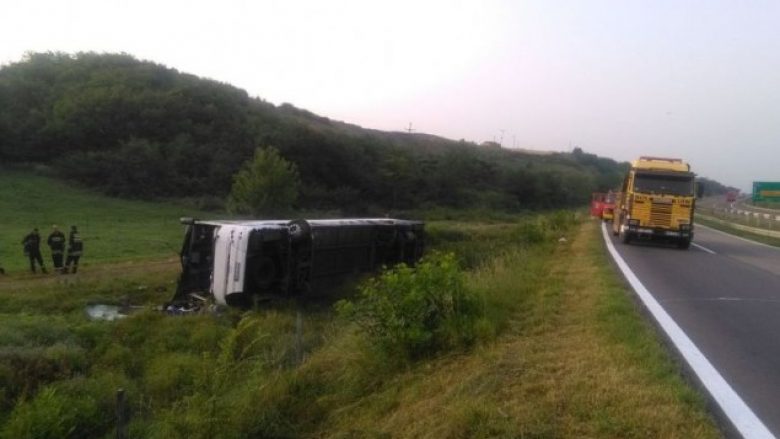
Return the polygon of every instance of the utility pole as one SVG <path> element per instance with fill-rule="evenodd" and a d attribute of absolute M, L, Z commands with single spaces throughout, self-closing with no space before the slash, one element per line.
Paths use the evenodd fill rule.
<path fill-rule="evenodd" d="M 414 131 L 415 131 L 412 127 L 412 122 L 409 122 L 409 124 L 405 131 L 410 134 Z"/>
<path fill-rule="evenodd" d="M 500 129 L 501 135 L 500 137 L 499 144 L 502 148 L 503 146 L 503 139 L 505 130 L 504 129 Z"/>

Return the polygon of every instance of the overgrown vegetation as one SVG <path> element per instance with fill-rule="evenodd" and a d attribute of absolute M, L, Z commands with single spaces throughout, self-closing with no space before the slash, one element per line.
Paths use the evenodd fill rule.
<path fill-rule="evenodd" d="M 569 285 L 561 270 L 587 263 L 559 237 L 573 239 L 578 226 L 571 212 L 480 222 L 469 220 L 434 221 L 430 225 L 434 254 L 416 270 L 397 267 L 366 281 L 347 307 L 352 320 L 337 316 L 330 302 L 277 301 L 255 311 L 170 317 L 149 308 L 115 322 L 87 320 L 82 309 L 90 302 L 155 306 L 170 297 L 177 268 L 175 264 L 151 264 L 134 271 L 100 266 L 67 281 L 49 282 L 13 277 L 0 281 L 0 437 L 102 437 L 114 434 L 115 389 L 126 389 L 131 416 L 130 433 L 133 437 L 197 438 L 218 437 L 365 436 L 386 435 L 443 437 L 549 435 L 577 437 L 583 432 L 599 436 L 627 437 L 648 432 L 709 432 L 699 400 L 672 379 L 675 370 L 667 365 L 662 376 L 649 369 L 642 381 L 652 396 L 680 392 L 681 397 L 626 400 L 622 388 L 638 376 L 629 374 L 614 382 L 596 380 L 605 399 L 595 403 L 575 363 L 569 365 L 581 380 L 568 385 L 558 401 L 581 399 L 584 404 L 572 411 L 549 400 L 548 380 L 564 378 L 535 369 L 551 367 L 538 353 L 552 348 L 532 339 L 548 334 L 558 341 L 568 340 L 567 332 L 556 332 L 569 312 L 562 309 L 562 293 Z M 662 399 L 668 418 L 662 422 L 645 411 L 614 412 L 615 408 L 656 403 Z M 619 350 L 627 339 L 610 337 L 582 346 L 581 351 L 604 352 L 603 341 Z M 589 360 L 606 369 L 614 357 L 608 355 Z M 639 317 L 630 309 L 621 311 L 629 323 Z M 631 366 L 643 370 L 644 360 L 631 359 Z M 697 420 L 691 426 L 678 420 L 691 415 Z M 526 389 L 517 394 L 507 393 L 519 383 Z M 558 422 L 562 416 L 569 420 L 563 429 Z M 632 370 L 620 362 L 616 370 Z"/>
<path fill-rule="evenodd" d="M 623 169 L 622 164 L 575 149 L 574 153 L 537 155 L 482 147 L 466 141 L 458 142 L 424 134 L 386 133 L 330 120 L 286 104 L 274 106 L 235 87 L 190 75 L 124 54 L 94 54 L 32 53 L 20 62 L 0 67 L 0 161 L 14 163 L 44 163 L 63 176 L 109 194 L 135 198 L 203 197 L 211 203 L 227 198 L 236 172 L 252 157 L 257 147 L 275 146 L 283 158 L 297 166 L 302 184 L 296 208 L 340 210 L 346 215 L 375 214 L 421 206 L 477 207 L 515 211 L 580 205 L 592 191 L 618 187 Z"/>
<path fill-rule="evenodd" d="M 314 431 L 331 416 L 424 357 L 474 345 L 473 325 L 447 319 L 467 314 L 439 313 L 439 323 L 425 328 L 437 333 L 430 343 L 412 343 L 416 354 L 390 362 L 386 355 L 378 355 L 373 337 L 335 317 L 328 303 L 301 307 L 282 301 L 269 309 L 251 312 L 171 318 L 154 311 L 141 311 L 116 323 L 87 321 L 82 311 L 85 305 L 96 302 L 156 305 L 171 296 L 176 264 L 163 264 L 135 270 L 103 271 L 98 267 L 68 282 L 40 282 L 13 277 L 0 283 L 2 325 L 0 365 L 2 384 L 2 437 L 87 437 L 111 433 L 115 388 L 124 388 L 130 397 L 133 435 L 157 437 L 203 437 L 290 436 Z M 418 273 L 399 267 L 364 285 L 363 294 L 355 297 L 354 308 L 371 308 L 364 300 L 388 286 L 401 287 L 387 280 L 403 272 L 405 286 L 436 299 L 444 312 L 449 297 L 464 299 L 468 291 L 471 308 L 485 315 L 495 302 L 470 283 L 457 261 L 466 259 L 459 253 L 425 262 Z M 488 226 L 467 239 L 458 238 L 450 248 L 470 249 L 468 243 L 479 238 L 492 241 L 496 246 L 474 249 L 485 263 L 518 245 L 536 254 L 536 247 L 553 245 L 556 232 L 545 229 L 545 241 L 529 246 L 521 239 L 522 226 L 504 223 L 499 227 Z M 459 224 L 440 224 L 438 242 L 443 244 L 458 234 Z M 491 340 L 499 331 L 500 320 L 494 320 L 495 329 L 483 331 L 481 340 Z M 297 332 L 297 313 L 303 312 L 304 331 Z M 516 239 L 504 240 L 503 232 L 517 228 Z M 546 222 L 533 216 L 522 220 L 545 227 Z"/>
<path fill-rule="evenodd" d="M 354 321 L 376 346 L 386 358 L 414 359 L 440 351 L 470 345 L 477 339 L 477 326 L 490 324 L 482 320 L 484 309 L 479 296 L 466 285 L 464 273 L 460 269 L 453 253 L 429 255 L 413 268 L 403 265 L 388 269 L 377 278 L 368 280 L 362 287 L 356 301 L 345 300 L 337 304 L 337 309 L 342 316 Z"/>

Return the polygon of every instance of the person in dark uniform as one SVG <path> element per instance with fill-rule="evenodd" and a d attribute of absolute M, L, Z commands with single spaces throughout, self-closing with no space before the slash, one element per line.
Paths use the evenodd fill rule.
<path fill-rule="evenodd" d="M 0 267 L 0 275 L 4 275 L 5 273 L 5 271 L 1 265 Z"/>
<path fill-rule="evenodd" d="M 64 273 L 68 273 L 72 264 L 72 273 L 76 274 L 78 267 L 78 263 L 83 251 L 83 245 L 82 240 L 76 226 L 72 226 L 70 232 L 68 241 L 67 258 L 64 269 Z"/>
<path fill-rule="evenodd" d="M 62 273 L 63 263 L 63 259 L 66 239 L 64 234 L 60 231 L 56 225 L 54 225 L 52 233 L 48 236 L 47 243 L 51 250 L 52 260 L 55 272 Z"/>
<path fill-rule="evenodd" d="M 32 232 L 25 236 L 22 242 L 24 249 L 25 255 L 29 258 L 31 271 L 34 273 L 36 272 L 36 261 L 40 266 L 43 273 L 47 273 L 40 250 L 40 236 L 37 228 L 34 228 Z"/>

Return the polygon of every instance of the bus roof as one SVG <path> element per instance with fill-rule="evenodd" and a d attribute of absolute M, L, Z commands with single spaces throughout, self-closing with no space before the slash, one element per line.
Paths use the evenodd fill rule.
<path fill-rule="evenodd" d="M 350 218 L 346 219 L 317 219 L 305 220 L 310 226 L 315 227 L 352 226 L 381 225 L 420 225 L 424 223 L 420 221 L 394 219 L 392 218 Z M 293 220 L 286 219 L 276 220 L 199 220 L 191 218 L 181 218 L 182 224 L 200 224 L 216 226 L 230 225 L 235 226 L 241 226 L 254 229 L 263 229 L 286 228 Z"/>

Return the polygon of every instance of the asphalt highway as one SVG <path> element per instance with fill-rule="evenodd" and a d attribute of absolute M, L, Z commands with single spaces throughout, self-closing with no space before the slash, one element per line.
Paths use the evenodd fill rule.
<path fill-rule="evenodd" d="M 772 435 L 780 437 L 780 249 L 751 242 L 697 225 L 693 244 L 689 250 L 680 250 L 670 245 L 633 242 L 629 245 L 622 244 L 610 232 L 606 235 L 613 244 L 614 248 L 640 282 L 726 382 Z M 759 429 L 737 429 L 748 437 L 767 437 Z M 706 381 L 712 378 L 705 375 L 701 380 Z"/>

